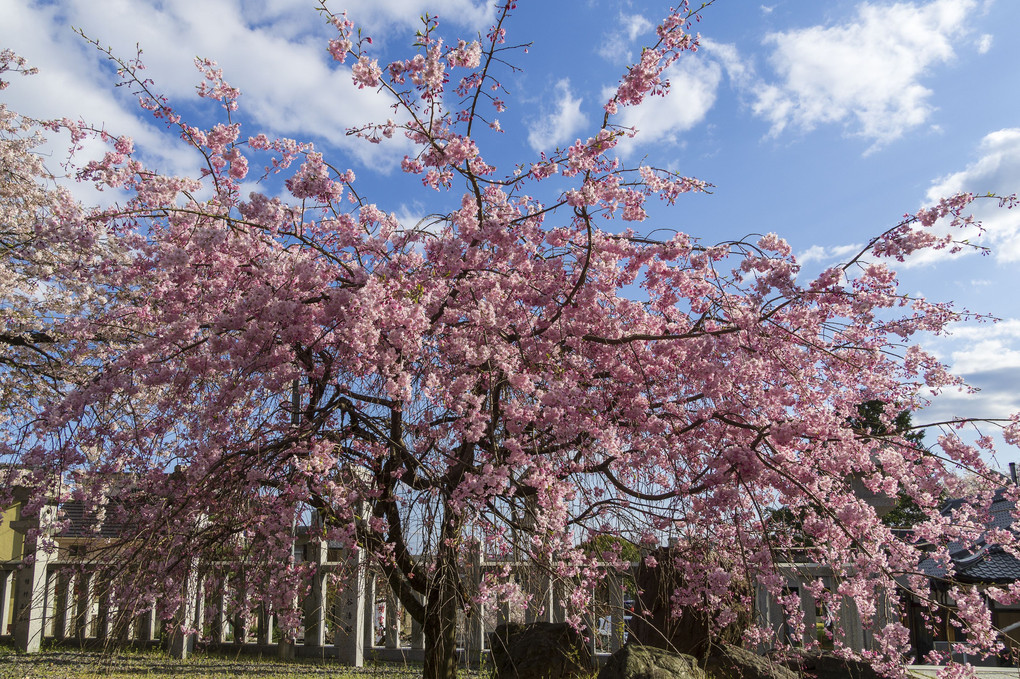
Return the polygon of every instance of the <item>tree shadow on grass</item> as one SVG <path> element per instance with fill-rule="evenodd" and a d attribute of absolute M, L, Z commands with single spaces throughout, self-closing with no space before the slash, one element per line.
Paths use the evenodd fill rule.
<path fill-rule="evenodd" d="M 390 679 L 408 679 L 421 677 L 421 667 L 379 664 L 356 668 L 329 661 L 305 659 L 283 662 L 271 659 L 228 657 L 217 655 L 197 654 L 184 661 L 174 660 L 156 652 L 117 653 L 113 654 L 94 651 L 52 650 L 30 655 L 0 652 L 0 679 L 14 678 L 49 679 L 93 679 L 97 677 L 125 678 L 133 677 L 200 679 L 219 677 L 234 677 L 256 679 L 313 679 L 317 677 L 374 677 Z"/>

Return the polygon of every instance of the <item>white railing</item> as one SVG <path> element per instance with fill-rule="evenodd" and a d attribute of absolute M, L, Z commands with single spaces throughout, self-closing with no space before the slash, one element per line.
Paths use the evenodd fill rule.
<path fill-rule="evenodd" d="M 362 564 L 328 560 L 326 547 L 309 544 L 307 550 L 315 566 L 306 596 L 296 603 L 304 621 L 296 643 L 280 642 L 274 619 L 259 603 L 258 592 L 250 593 L 258 612 L 244 617 L 232 609 L 227 590 L 220 585 L 214 592 L 204 586 L 201 564 L 197 564 L 192 578 L 185 584 L 186 604 L 171 620 L 159 608 L 129 611 L 118 609 L 98 575 L 101 569 L 79 562 L 38 559 L 32 565 L 21 562 L 0 563 L 0 636 L 11 636 L 20 650 L 36 652 L 44 640 L 78 645 L 161 644 L 175 657 L 186 657 L 198 644 L 210 647 L 224 646 L 290 655 L 335 657 L 345 664 L 361 666 L 366 659 L 420 661 L 424 656 L 424 634 L 420 625 L 406 614 L 381 574 Z M 532 566 L 522 563 L 511 567 L 531 591 L 531 604 L 523 611 L 512 611 L 506 606 L 490 609 L 480 606 L 457 622 L 461 658 L 470 663 L 479 662 L 488 651 L 488 636 L 501 622 L 562 622 L 562 610 L 556 602 L 564 596 L 563 585 L 536 573 Z M 610 653 L 622 647 L 626 635 L 623 591 L 617 578 L 611 579 L 617 584 L 604 588 L 598 609 L 601 613 L 588 620 L 593 653 Z M 488 570 L 506 569 L 506 561 L 476 561 L 468 572 L 479 581 Z M 330 573 L 345 573 L 343 588 L 330 581 Z M 233 587 L 245 586 L 235 580 Z"/>

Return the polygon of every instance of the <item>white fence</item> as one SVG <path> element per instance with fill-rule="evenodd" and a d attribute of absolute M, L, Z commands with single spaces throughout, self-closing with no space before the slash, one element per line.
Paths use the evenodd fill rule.
<path fill-rule="evenodd" d="M 240 651 L 335 658 L 348 665 L 361 666 L 367 659 L 418 661 L 423 659 L 424 634 L 420 625 L 405 613 L 382 575 L 364 563 L 330 560 L 326 545 L 309 543 L 296 549 L 312 567 L 307 594 L 296 604 L 303 621 L 296 643 L 281 639 L 273 616 L 260 605 L 257 591 L 248 594 L 256 603 L 254 614 L 244 615 L 231 609 L 229 592 L 221 585 L 206 587 L 201 564 L 197 564 L 184 588 L 185 604 L 172 618 L 157 605 L 147 610 L 119 610 L 99 569 L 79 561 L 60 561 L 40 552 L 30 561 L 0 562 L 0 637 L 12 638 L 20 651 L 37 652 L 44 641 L 77 645 L 162 644 L 175 657 L 184 658 L 198 646 L 221 647 L 227 645 Z M 565 594 L 562 583 L 555 583 L 528 564 L 513 564 L 511 570 L 533 596 L 526 610 L 511 610 L 506 604 L 493 610 L 478 605 L 472 615 L 462 615 L 458 625 L 459 651 L 464 662 L 478 663 L 488 651 L 488 636 L 500 622 L 562 622 L 562 609 L 556 604 Z M 623 581 L 615 575 L 599 594 L 599 613 L 587 621 L 593 653 L 613 652 L 622 646 L 626 636 Z M 476 560 L 468 572 L 478 582 L 489 569 L 504 571 L 508 562 Z M 342 583 L 331 582 L 333 574 L 343 573 Z M 246 586 L 235 577 L 230 580 L 234 587 Z"/>

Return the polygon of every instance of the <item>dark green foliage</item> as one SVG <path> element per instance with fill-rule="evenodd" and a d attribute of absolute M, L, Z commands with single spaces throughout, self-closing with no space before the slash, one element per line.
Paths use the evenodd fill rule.
<path fill-rule="evenodd" d="M 620 545 L 620 555 L 623 560 L 633 562 L 640 561 L 641 557 L 639 548 L 632 542 L 620 536 L 606 534 L 602 534 L 594 537 L 584 543 L 580 546 L 584 553 L 601 558 L 603 553 L 607 551 L 614 551 L 616 545 Z"/>
<path fill-rule="evenodd" d="M 850 427 L 875 436 L 900 435 L 913 446 L 921 447 L 924 436 L 923 430 L 913 430 L 911 412 L 907 410 L 900 411 L 892 421 L 891 428 L 881 421 L 886 405 L 880 400 L 871 400 L 857 406 L 859 416 L 850 420 Z M 881 519 L 884 524 L 891 527 L 908 528 L 915 525 L 924 519 L 924 513 L 912 499 L 902 492 L 897 495 L 896 506 Z"/>
<path fill-rule="evenodd" d="M 913 431 L 911 412 L 907 410 L 900 411 L 893 420 L 891 429 L 882 422 L 882 417 L 886 406 L 881 400 L 871 400 L 857 405 L 858 417 L 850 419 L 850 426 L 866 434 L 870 434 L 877 437 L 892 434 L 900 435 L 908 441 L 919 446 L 923 440 L 924 434 L 923 430 Z"/>

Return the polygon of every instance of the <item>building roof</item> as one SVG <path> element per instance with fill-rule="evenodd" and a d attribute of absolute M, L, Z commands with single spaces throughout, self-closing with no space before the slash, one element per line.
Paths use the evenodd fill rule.
<path fill-rule="evenodd" d="M 84 537 L 118 538 L 124 534 L 125 526 L 122 522 L 116 521 L 112 516 L 115 512 L 108 512 L 96 533 L 96 513 L 87 509 L 84 503 L 78 500 L 72 500 L 60 504 L 61 521 L 65 524 L 59 532 L 56 537 L 71 538 Z"/>
<path fill-rule="evenodd" d="M 1000 545 L 986 542 L 983 534 L 976 543 L 969 545 L 957 542 L 951 543 L 949 549 L 952 566 L 952 573 L 931 558 L 923 560 L 920 565 L 922 572 L 936 579 L 951 577 L 956 581 L 966 583 L 1003 584 L 1020 580 L 1020 560 L 1005 551 Z M 987 529 L 1005 529 L 1017 534 L 1020 527 L 1014 519 L 1015 503 L 1006 496 L 1004 487 L 995 492 L 986 521 Z M 942 510 L 943 516 L 965 505 L 974 498 L 960 498 L 947 501 Z"/>

